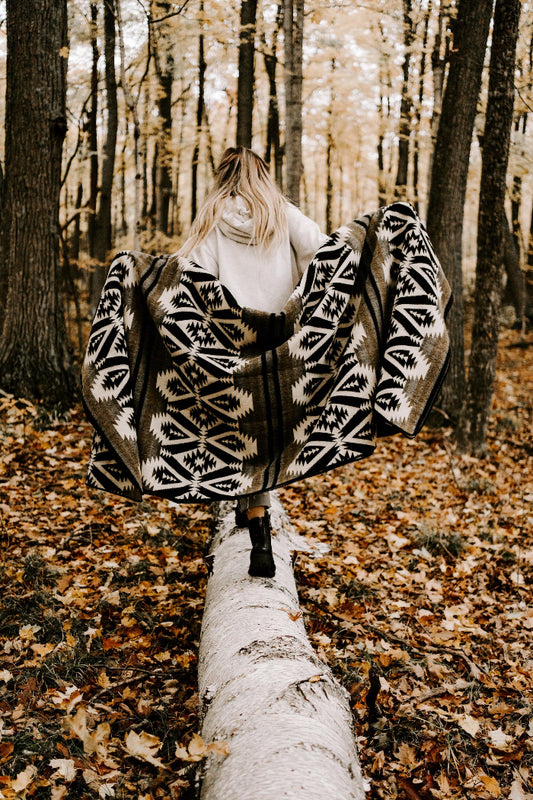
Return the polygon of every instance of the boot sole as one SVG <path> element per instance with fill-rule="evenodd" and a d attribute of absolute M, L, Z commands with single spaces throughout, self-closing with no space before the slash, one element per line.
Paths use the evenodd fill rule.
<path fill-rule="evenodd" d="M 271 578 L 275 576 L 276 569 L 274 561 L 271 553 L 261 552 L 255 552 L 252 550 L 250 557 L 249 575 L 256 577 L 262 577 Z"/>

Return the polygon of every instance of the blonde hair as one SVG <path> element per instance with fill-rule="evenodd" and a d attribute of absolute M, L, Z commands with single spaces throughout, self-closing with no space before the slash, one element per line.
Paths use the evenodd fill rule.
<path fill-rule="evenodd" d="M 246 201 L 253 221 L 253 230 L 252 243 L 266 248 L 275 242 L 281 242 L 287 230 L 286 206 L 288 202 L 271 177 L 267 165 L 260 156 L 250 149 L 240 146 L 226 149 L 215 173 L 215 184 L 193 223 L 188 237 L 178 252 L 182 256 L 188 256 L 195 246 L 206 237 L 223 215 L 226 200 L 231 197 L 240 196 Z"/>

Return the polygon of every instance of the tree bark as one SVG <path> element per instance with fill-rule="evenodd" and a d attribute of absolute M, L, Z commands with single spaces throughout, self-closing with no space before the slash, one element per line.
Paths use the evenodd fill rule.
<path fill-rule="evenodd" d="M 204 40 L 203 29 L 201 26 L 199 37 L 198 62 L 198 94 L 196 114 L 196 123 L 195 142 L 192 159 L 191 194 L 191 222 L 193 222 L 197 213 L 198 169 L 202 128 L 204 116 L 204 100 L 205 78 L 206 64 L 204 52 Z M 203 15 L 204 9 L 203 0 L 201 0 L 200 7 L 200 23 L 203 27 Z"/>
<path fill-rule="evenodd" d="M 121 8 L 121 0 L 115 0 L 115 16 L 119 42 L 121 83 L 126 105 L 131 114 L 133 122 L 134 158 L 135 171 L 134 182 L 134 227 L 133 250 L 140 250 L 140 238 L 142 222 L 142 193 L 142 174 L 140 154 L 140 146 L 141 129 L 138 111 L 138 99 L 142 88 L 142 84 L 147 73 L 150 59 L 150 40 L 148 44 L 148 57 L 145 72 L 140 82 L 137 99 L 133 96 L 126 77 L 126 73 L 124 37 Z M 150 37 L 150 25 L 148 25 L 148 32 Z"/>
<path fill-rule="evenodd" d="M 257 8 L 257 0 L 242 0 L 241 5 L 238 66 L 237 115 L 236 145 L 251 148 L 252 142 L 252 134 L 254 79 L 254 50 Z"/>
<path fill-rule="evenodd" d="M 169 235 L 169 210 L 172 191 L 172 92 L 174 76 L 174 60 L 171 33 L 165 21 L 157 24 L 157 40 L 154 47 L 154 60 L 159 86 L 157 102 L 160 128 L 158 134 L 158 159 L 156 177 L 156 211 L 155 215 L 156 229 L 166 235 Z M 170 12 L 171 6 L 168 0 L 158 0 L 156 6 L 158 17 L 163 17 Z"/>
<path fill-rule="evenodd" d="M 400 119 L 398 135 L 398 162 L 395 186 L 395 197 L 405 199 L 407 191 L 409 156 L 409 146 L 411 130 L 411 112 L 412 102 L 409 77 L 412 45 L 414 37 L 414 30 L 412 16 L 412 0 L 403 0 L 403 23 L 404 55 L 402 67 L 403 76 L 402 83 L 400 111 Z"/>
<path fill-rule="evenodd" d="M 504 219 L 504 234 L 505 238 L 503 259 L 507 278 L 506 294 L 513 305 L 518 322 L 524 325 L 524 317 L 531 314 L 531 306 L 526 291 L 525 276 L 520 265 L 520 256 L 515 237 L 507 219 Z"/>
<path fill-rule="evenodd" d="M 532 203 L 528 240 L 526 264 L 525 277 L 526 292 L 529 304 L 533 306 L 533 205 Z"/>
<path fill-rule="evenodd" d="M 431 120 L 431 135 L 432 145 L 429 162 L 428 174 L 431 177 L 433 169 L 434 157 L 434 152 L 436 144 L 442 110 L 443 94 L 445 74 L 445 68 L 449 58 L 449 36 L 447 32 L 445 34 L 445 12 L 441 5 L 439 10 L 437 31 L 431 57 L 432 72 L 433 80 L 433 106 Z M 428 196 L 431 188 L 431 180 L 428 186 Z M 443 48 L 443 36 L 445 40 L 443 55 L 441 52 Z"/>
<path fill-rule="evenodd" d="M 33 12 L 30 16 L 26 6 L 17 0 L 7 0 L 6 147 L 6 263 L 8 288 L 2 334 L 0 340 L 0 382 L 2 389 L 20 396 L 41 400 L 48 406 L 69 407 L 75 396 L 75 385 L 66 336 L 63 290 L 59 251 L 59 213 L 62 148 L 66 130 L 66 71 L 68 52 L 67 25 L 67 0 L 35 0 Z"/>
<path fill-rule="evenodd" d="M 262 42 L 264 51 L 264 62 L 269 84 L 269 99 L 267 129 L 267 140 L 265 150 L 265 162 L 270 165 L 273 148 L 274 154 L 275 178 L 278 185 L 282 190 L 283 184 L 283 177 L 282 172 L 283 156 L 280 139 L 280 130 L 279 107 L 277 91 L 276 70 L 278 61 L 277 56 L 277 41 L 283 18 L 283 6 L 279 2 L 275 27 L 272 38 L 272 43 L 270 51 L 267 46 L 266 39 L 263 32 Z"/>
<path fill-rule="evenodd" d="M 449 372 L 442 391 L 439 406 L 453 423 L 458 421 L 465 393 L 463 286 L 462 275 L 462 240 L 464 207 L 467 183 L 470 150 L 492 9 L 492 0 L 460 0 L 453 32 L 453 46 L 450 53 L 450 64 L 435 149 L 427 218 L 428 233 L 453 291 L 454 301 L 448 320 L 451 342 L 451 359 Z"/>
<path fill-rule="evenodd" d="M 384 146 L 387 129 L 387 124 L 390 117 L 391 109 L 390 99 L 391 85 L 390 73 L 388 67 L 388 59 L 386 60 L 384 54 L 388 49 L 383 26 L 379 22 L 379 30 L 381 47 L 379 53 L 379 91 L 378 124 L 377 160 L 378 172 L 377 176 L 378 192 L 378 204 L 380 208 L 389 202 L 388 189 L 390 176 L 385 164 L 385 157 Z M 389 91 L 386 98 L 383 93 L 383 86 Z"/>
<path fill-rule="evenodd" d="M 92 54 L 91 71 L 91 106 L 88 116 L 88 130 L 90 161 L 90 185 L 88 209 L 88 246 L 90 258 L 95 258 L 95 242 L 96 216 L 98 189 L 98 62 L 99 58 L 98 41 L 98 9 L 97 0 L 91 0 L 90 7 L 91 18 L 90 23 L 90 34 Z"/>
<path fill-rule="evenodd" d="M 486 439 L 495 378 L 503 268 L 506 222 L 504 209 L 507 171 L 513 113 L 515 60 L 521 4 L 520 0 L 497 0 L 495 8 L 489 77 L 489 86 L 483 146 L 478 229 L 474 320 L 469 370 L 467 395 L 458 431 L 458 440 L 460 448 L 478 456 L 486 454 L 487 448 Z"/>
<path fill-rule="evenodd" d="M 120 181 L 120 224 L 119 228 L 120 236 L 126 236 L 128 230 L 128 226 L 126 210 L 126 139 L 125 137 L 120 153 L 119 171 Z"/>
<path fill-rule="evenodd" d="M 117 91 L 115 60 L 116 37 L 115 32 L 115 15 L 114 0 L 104 0 L 104 41 L 107 118 L 106 137 L 102 162 L 102 169 L 99 198 L 99 206 L 96 222 L 94 254 L 98 262 L 93 269 L 91 285 L 91 306 L 95 309 L 105 280 L 107 252 L 112 248 L 112 222 L 111 217 L 113 184 L 118 124 Z"/>
<path fill-rule="evenodd" d="M 417 212 L 420 213 L 420 199 L 421 193 L 420 188 L 419 165 L 420 141 L 421 130 L 422 108 L 424 100 L 424 86 L 426 66 L 426 54 L 428 35 L 429 23 L 431 12 L 432 4 L 431 0 L 429 0 L 427 9 L 424 15 L 422 47 L 420 62 L 417 103 L 415 109 L 415 122 L 414 137 L 413 160 L 413 178 L 414 206 Z"/>
<path fill-rule="evenodd" d="M 292 202 L 298 205 L 300 200 L 300 182 L 302 174 L 302 94 L 303 74 L 302 70 L 303 44 L 304 0 L 284 0 L 284 55 L 285 115 L 285 193 Z"/>
<path fill-rule="evenodd" d="M 200 770 L 200 800 L 278 800 L 284 796 L 306 800 L 363 800 L 365 795 L 357 754 L 348 694 L 334 679 L 328 666 L 317 657 L 308 640 L 299 607 L 291 560 L 291 551 L 311 548 L 305 540 L 294 533 L 279 504 L 275 501 L 272 518 L 276 534 L 273 544 L 277 569 L 276 579 L 250 578 L 247 573 L 250 547 L 248 531 L 234 527 L 232 504 L 223 504 L 210 554 L 213 569 L 207 588 L 199 655 L 199 690 L 202 723 L 201 734 L 206 745 L 220 740 L 230 750 L 226 757 L 209 754 Z"/>
<path fill-rule="evenodd" d="M 331 80 L 329 104 L 327 120 L 326 143 L 326 212 L 325 216 L 326 222 L 326 231 L 333 231 L 333 190 L 332 167 L 332 157 L 334 149 L 333 126 L 333 105 L 334 101 L 333 78 L 336 66 L 335 59 L 331 59 Z"/>
<path fill-rule="evenodd" d="M 79 259 L 81 232 L 81 219 L 80 221 L 83 196 L 83 183 L 80 181 L 77 188 L 75 209 L 77 213 L 74 222 L 74 229 L 70 241 L 70 246 L 69 253 L 71 258 L 76 261 Z"/>

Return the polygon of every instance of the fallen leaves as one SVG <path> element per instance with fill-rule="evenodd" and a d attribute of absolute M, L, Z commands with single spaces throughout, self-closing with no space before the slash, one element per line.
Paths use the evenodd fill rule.
<path fill-rule="evenodd" d="M 64 720 L 64 726 L 66 730 L 81 740 L 83 744 L 84 752 L 88 755 L 97 754 L 100 759 L 104 760 L 107 754 L 107 744 L 110 736 L 111 730 L 110 726 L 108 722 L 103 722 L 98 725 L 95 730 L 91 732 L 88 727 L 87 710 L 83 707 L 79 707 L 73 717 L 67 716 Z"/>
<path fill-rule="evenodd" d="M 283 489 L 281 494 L 292 520 L 303 533 L 311 529 L 331 550 L 322 560 L 299 555 L 297 571 L 305 624 L 352 695 L 363 768 L 372 779 L 371 798 L 462 799 L 533 797 L 533 708 L 530 636 L 533 614 L 530 598 L 533 571 L 532 469 L 523 445 L 532 427 L 532 346 L 519 355 L 502 347 L 500 356 L 512 375 L 513 407 L 509 412 L 505 395 L 497 397 L 489 438 L 490 460 L 454 454 L 449 432 L 425 430 L 412 443 L 398 436 L 381 442 L 372 458 Z M 380 713 L 372 720 L 368 704 L 369 682 L 378 692 L 371 706 Z M 324 505 L 328 507 L 328 528 L 319 525 Z M 512 413 L 512 428 L 506 423 Z"/>
<path fill-rule="evenodd" d="M 83 470 L 87 460 L 90 428 L 75 409 L 69 422 L 54 422 L 42 430 L 33 427 L 35 408 L 26 404 L 13 408 L 0 397 L 0 534 L 4 590 L 0 612 L 0 796 L 6 800 L 38 794 L 57 800 L 64 798 L 146 797 L 161 782 L 174 800 L 190 783 L 179 774 L 183 764 L 174 752 L 177 744 L 189 740 L 197 725 L 196 669 L 198 638 L 206 571 L 202 556 L 210 517 L 207 509 L 170 509 L 165 501 L 135 504 L 85 489 Z M 169 769 L 176 775 L 169 785 Z"/>
<path fill-rule="evenodd" d="M 466 731 L 472 738 L 476 738 L 481 726 L 478 720 L 472 717 L 471 715 L 466 714 L 459 717 L 458 723 L 462 730 Z"/>
<path fill-rule="evenodd" d="M 155 757 L 161 746 L 161 741 L 158 737 L 143 731 L 139 733 L 132 730 L 127 733 L 125 739 L 125 747 L 128 754 L 145 761 L 158 767 L 165 768 L 165 766 L 161 761 Z"/>
<path fill-rule="evenodd" d="M 187 761 L 194 762 L 199 761 L 211 754 L 223 758 L 230 754 L 230 750 L 229 743 L 224 741 L 214 741 L 210 743 L 205 743 L 200 735 L 194 733 L 187 748 L 180 745 L 176 746 L 175 754 L 177 758 Z"/>
<path fill-rule="evenodd" d="M 513 410 L 500 395 L 491 427 L 490 461 L 455 456 L 446 431 L 426 430 L 413 442 L 397 437 L 381 441 L 373 458 L 283 489 L 283 502 L 294 524 L 329 551 L 316 558 L 300 553 L 296 565 L 306 629 L 351 695 L 364 772 L 372 779 L 368 800 L 491 800 L 531 800 L 533 793 L 531 662 L 533 547 L 531 536 L 531 472 L 524 456 L 523 440 L 531 426 L 531 354 L 504 351 L 513 391 Z M 196 654 L 207 570 L 202 556 L 209 533 L 209 509 L 198 505 L 171 509 L 165 501 L 135 504 L 85 489 L 83 482 L 91 429 L 75 409 L 70 420 L 35 424 L 41 413 L 33 405 L 0 397 L 0 534 L 4 589 L 0 614 L 0 793 L 8 800 L 44 796 L 56 800 L 124 797 L 175 800 L 189 793 L 191 769 L 205 758 L 226 758 L 229 742 L 204 742 L 197 733 Z M 376 721 L 370 727 L 366 699 L 374 675 Z M 296 622 L 303 612 L 288 608 L 283 610 Z M 517 424 L 511 428 L 504 421 L 511 413 Z"/>

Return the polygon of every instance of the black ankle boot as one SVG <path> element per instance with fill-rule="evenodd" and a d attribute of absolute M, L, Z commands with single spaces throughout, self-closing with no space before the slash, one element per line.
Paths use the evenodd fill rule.
<path fill-rule="evenodd" d="M 248 521 L 248 525 L 252 547 L 250 559 L 249 575 L 254 576 L 271 578 L 275 576 L 276 569 L 272 554 L 270 522 L 268 513 L 261 517 L 255 517 Z"/>

